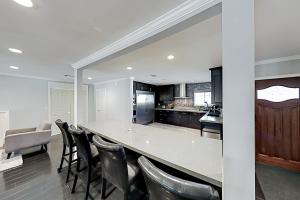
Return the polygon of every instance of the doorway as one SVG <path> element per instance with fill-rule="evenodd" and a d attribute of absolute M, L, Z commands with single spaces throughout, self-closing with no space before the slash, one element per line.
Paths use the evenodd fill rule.
<path fill-rule="evenodd" d="M 60 133 L 60 131 L 56 125 L 54 125 L 54 124 L 57 119 L 61 119 L 63 121 L 68 122 L 69 125 L 73 122 L 74 114 L 74 91 L 70 90 L 61 89 L 51 88 L 51 95 L 50 93 L 51 99 L 51 121 L 53 125 L 52 128 L 52 134 L 56 134 Z"/>
<path fill-rule="evenodd" d="M 256 160 L 259 162 L 295 171 L 300 172 L 300 93 L 300 77 L 296 77 L 294 78 L 288 78 L 264 80 L 256 81 L 256 103 L 255 107 L 256 133 Z"/>
<path fill-rule="evenodd" d="M 66 83 L 62 83 L 50 82 L 48 85 L 48 89 L 49 119 L 51 120 L 52 126 L 52 135 L 59 134 L 60 132 L 59 128 L 55 125 L 55 120 L 60 119 L 68 123 L 69 124 L 73 124 L 74 120 L 74 85 L 72 84 Z M 80 106 L 80 113 L 79 111 L 82 121 L 84 122 L 88 120 L 88 86 L 84 85 L 83 84 L 82 89 L 83 96 L 82 103 L 83 105 Z"/>

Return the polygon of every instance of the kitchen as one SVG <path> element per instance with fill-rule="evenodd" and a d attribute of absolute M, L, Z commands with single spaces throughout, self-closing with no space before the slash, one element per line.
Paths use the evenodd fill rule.
<path fill-rule="evenodd" d="M 152 43 L 101 62 L 92 64 L 87 68 L 82 70 L 82 79 L 84 83 L 89 84 L 90 95 L 94 101 L 90 101 L 91 111 L 95 110 L 94 119 L 90 118 L 88 122 L 78 122 L 79 126 L 108 140 L 120 144 L 129 150 L 149 158 L 168 168 L 169 173 L 175 170 L 175 174 L 184 174 L 185 178 L 212 185 L 222 194 L 222 160 L 223 156 L 222 121 L 222 59 L 221 15 L 217 15 L 211 18 L 202 19 L 201 23 L 191 24 L 186 28 L 173 34 L 162 37 Z"/>
<path fill-rule="evenodd" d="M 197 83 L 186 83 L 162 85 L 153 85 L 148 83 L 136 82 L 133 83 L 134 98 L 133 121 L 140 124 L 149 124 L 154 123 L 166 124 L 198 130 L 202 137 L 205 130 L 205 135 L 215 138 L 223 138 L 222 132 L 223 128 L 222 123 L 222 67 L 210 68 L 211 74 L 211 82 Z"/>

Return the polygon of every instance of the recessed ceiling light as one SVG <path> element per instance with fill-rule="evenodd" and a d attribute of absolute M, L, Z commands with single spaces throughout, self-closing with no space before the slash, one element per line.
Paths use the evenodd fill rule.
<path fill-rule="evenodd" d="M 88 80 L 92 80 L 93 78 L 92 77 L 88 77 Z"/>
<path fill-rule="evenodd" d="M 32 0 L 12 0 L 19 4 L 25 7 L 33 7 L 33 3 Z"/>
<path fill-rule="evenodd" d="M 173 55 L 168 55 L 167 59 L 168 57 L 168 60 L 172 60 L 176 57 Z"/>
<path fill-rule="evenodd" d="M 157 77 L 157 75 L 153 74 L 149 75 L 152 77 Z"/>
<path fill-rule="evenodd" d="M 11 48 L 7 49 L 11 52 L 19 54 L 23 53 L 21 50 L 13 48 Z"/>
<path fill-rule="evenodd" d="M 128 70 L 132 70 L 134 68 L 130 67 L 125 68 Z"/>
<path fill-rule="evenodd" d="M 11 69 L 18 70 L 19 68 L 20 67 L 14 66 L 10 66 Z"/>

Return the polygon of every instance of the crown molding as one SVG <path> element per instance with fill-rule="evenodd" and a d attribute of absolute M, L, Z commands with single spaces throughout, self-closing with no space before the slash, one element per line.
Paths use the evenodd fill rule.
<path fill-rule="evenodd" d="M 34 76 L 24 75 L 15 74 L 5 73 L 0 73 L 0 77 L 1 76 L 13 77 L 18 78 L 33 79 L 38 80 L 49 81 L 58 82 L 67 83 L 71 83 L 74 81 L 72 80 L 68 81 L 70 82 L 66 81 L 65 81 L 54 79 L 43 77 Z"/>
<path fill-rule="evenodd" d="M 34 79 L 38 80 L 51 81 L 56 81 L 56 80 L 44 77 L 31 76 L 27 75 L 14 74 L 6 73 L 0 73 L 1 76 L 15 77 L 19 78 Z"/>
<path fill-rule="evenodd" d="M 143 26 L 120 39 L 88 56 L 80 60 L 72 65 L 73 68 L 79 69 L 84 67 L 90 64 L 103 59 L 129 47 L 145 40 L 146 39 L 151 37 L 175 25 L 212 7 L 222 2 L 222 0 L 188 0 L 171 10 Z"/>
<path fill-rule="evenodd" d="M 267 76 L 259 77 L 255 78 L 255 80 L 259 80 L 274 79 L 285 78 L 300 77 L 300 74 L 283 74 L 285 75 L 281 75 Z"/>
<path fill-rule="evenodd" d="M 275 63 L 287 61 L 297 60 L 300 59 L 300 55 L 294 55 L 292 56 L 282 57 L 270 59 L 258 61 L 257 60 L 256 65 L 262 65 Z"/>
<path fill-rule="evenodd" d="M 101 85 L 109 83 L 113 83 L 125 80 L 132 80 L 131 77 L 129 78 L 122 78 L 109 80 L 97 82 L 91 83 L 96 86 L 98 85 Z"/>

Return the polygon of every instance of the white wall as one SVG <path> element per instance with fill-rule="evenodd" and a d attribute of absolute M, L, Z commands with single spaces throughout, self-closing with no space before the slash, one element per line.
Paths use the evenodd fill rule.
<path fill-rule="evenodd" d="M 10 127 L 11 129 L 37 126 L 41 120 L 48 120 L 48 88 L 47 81 L 43 80 L 36 80 L 32 79 L 20 78 L 5 76 L 0 75 L 0 110 L 10 110 Z"/>
<path fill-rule="evenodd" d="M 95 84 L 95 92 L 97 92 L 97 89 L 101 88 L 105 88 L 106 93 L 105 96 L 104 104 L 103 108 L 106 110 L 101 114 L 100 119 L 109 119 L 122 121 L 131 122 L 132 118 L 132 80 L 130 79 L 122 79 L 120 80 L 115 80 L 107 82 Z M 99 100 L 95 94 L 96 99 L 96 103 Z M 99 119 L 98 117 L 97 120 Z"/>
<path fill-rule="evenodd" d="M 88 85 L 88 120 L 90 121 L 94 121 L 96 118 L 96 113 L 95 96 L 95 86 L 93 85 Z"/>
<path fill-rule="evenodd" d="M 281 78 L 295 76 L 300 76 L 300 59 L 296 60 L 293 60 L 280 62 L 274 63 L 257 65 L 255 69 L 256 79 L 260 79 L 277 78 Z"/>

